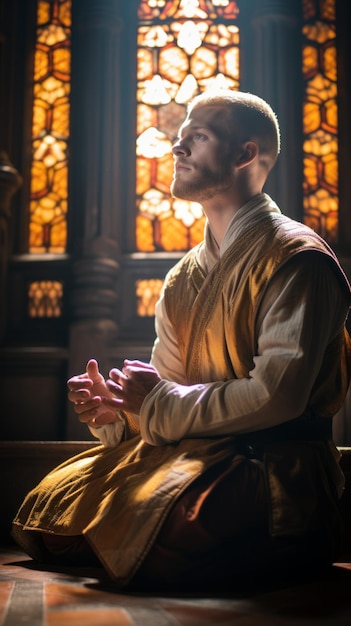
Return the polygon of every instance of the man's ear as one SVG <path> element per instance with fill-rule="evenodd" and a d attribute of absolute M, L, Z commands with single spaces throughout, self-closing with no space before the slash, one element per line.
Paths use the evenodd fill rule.
<path fill-rule="evenodd" d="M 258 147 L 256 143 L 252 141 L 249 141 L 242 144 L 241 149 L 236 160 L 236 165 L 238 168 L 243 167 L 249 164 L 257 157 L 258 153 Z"/>

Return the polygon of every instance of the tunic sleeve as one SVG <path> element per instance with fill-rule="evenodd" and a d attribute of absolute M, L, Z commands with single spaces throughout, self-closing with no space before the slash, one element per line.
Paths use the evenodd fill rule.
<path fill-rule="evenodd" d="M 142 406 L 140 423 L 142 438 L 150 444 L 157 445 L 190 437 L 222 436 L 249 432 L 277 425 L 301 415 L 306 408 L 311 391 L 321 366 L 326 348 L 344 325 L 348 309 L 348 301 L 328 263 L 317 254 L 308 256 L 307 264 L 303 259 L 281 268 L 266 291 L 256 323 L 256 334 L 257 352 L 253 357 L 254 367 L 247 378 L 213 382 L 188 386 L 167 380 L 161 381 L 146 398 Z M 340 365 L 336 359 L 335 369 Z"/>

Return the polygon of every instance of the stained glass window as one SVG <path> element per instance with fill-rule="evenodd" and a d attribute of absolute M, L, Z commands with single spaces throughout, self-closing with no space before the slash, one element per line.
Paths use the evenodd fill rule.
<path fill-rule="evenodd" d="M 304 160 L 304 221 L 332 244 L 337 242 L 338 220 L 338 119 L 337 96 L 337 68 L 336 47 L 335 0 L 303 0 L 304 19 L 303 34 L 304 38 L 303 53 L 303 75 L 305 86 L 305 94 L 303 106 L 304 142 L 303 146 Z"/>
<path fill-rule="evenodd" d="M 172 145 L 185 115 L 186 105 L 195 95 L 218 84 L 233 89 L 239 89 L 239 28 L 237 22 L 239 11 L 237 3 L 229 0 L 142 0 L 139 5 L 138 20 L 137 62 L 137 126 L 136 171 L 137 212 L 136 227 L 136 246 L 138 251 L 148 252 L 161 251 L 184 251 L 200 242 L 203 237 L 204 218 L 200 204 L 173 199 L 169 190 L 173 173 Z"/>
<path fill-rule="evenodd" d="M 60 317 L 62 313 L 63 285 L 60 281 L 34 281 L 29 285 L 28 296 L 28 309 L 29 317 Z"/>
<path fill-rule="evenodd" d="M 63 253 L 66 249 L 68 177 L 68 162 L 67 147 L 69 132 L 70 55 L 71 21 L 71 0 L 39 0 L 37 7 L 37 31 L 35 53 L 33 97 L 31 186 L 29 230 L 29 253 Z"/>
<path fill-rule="evenodd" d="M 155 306 L 160 294 L 164 281 L 160 279 L 148 279 L 144 280 L 138 280 L 136 283 L 137 309 L 137 313 L 139 317 L 153 316 L 155 312 Z"/>

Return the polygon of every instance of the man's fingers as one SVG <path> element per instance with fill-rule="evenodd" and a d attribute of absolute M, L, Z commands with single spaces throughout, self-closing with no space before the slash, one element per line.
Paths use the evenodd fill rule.
<path fill-rule="evenodd" d="M 122 384 L 119 383 L 120 379 L 119 377 L 117 378 L 118 382 L 114 382 L 116 381 L 110 379 L 106 381 L 106 385 L 111 393 L 112 393 L 117 396 L 123 395 L 123 388 Z"/>
<path fill-rule="evenodd" d="M 71 389 L 68 394 L 68 398 L 71 402 L 76 403 L 83 402 L 89 399 L 90 395 L 90 391 L 87 389 Z"/>
<path fill-rule="evenodd" d="M 102 374 L 100 374 L 97 361 L 94 359 L 90 359 L 87 364 L 86 371 L 88 375 L 94 383 L 98 383 L 103 381 L 103 377 Z"/>
<path fill-rule="evenodd" d="M 149 363 L 147 363 L 137 360 L 132 360 L 124 359 L 124 366 L 121 371 L 127 376 L 136 373 L 140 372 L 158 373 L 155 367 Z"/>

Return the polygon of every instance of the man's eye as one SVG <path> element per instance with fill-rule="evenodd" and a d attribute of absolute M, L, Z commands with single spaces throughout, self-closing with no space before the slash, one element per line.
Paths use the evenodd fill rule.
<path fill-rule="evenodd" d="M 201 133 L 196 133 L 195 135 L 194 133 L 193 139 L 196 141 L 203 141 L 207 139 L 207 136 L 205 134 Z"/>

